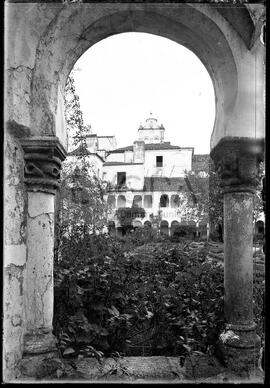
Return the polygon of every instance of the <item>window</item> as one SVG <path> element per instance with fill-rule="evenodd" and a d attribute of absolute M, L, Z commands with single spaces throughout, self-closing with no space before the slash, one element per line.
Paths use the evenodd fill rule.
<path fill-rule="evenodd" d="M 160 201 L 160 207 L 168 207 L 169 205 L 169 200 L 168 195 L 164 194 L 162 196 L 161 194 Z"/>
<path fill-rule="evenodd" d="M 151 208 L 152 206 L 152 195 L 145 195 L 144 198 L 144 208 Z"/>
<path fill-rule="evenodd" d="M 163 165 L 163 156 L 156 156 L 156 167 L 162 167 Z"/>
<path fill-rule="evenodd" d="M 117 172 L 117 185 L 120 187 L 125 185 L 126 183 L 126 172 Z"/>

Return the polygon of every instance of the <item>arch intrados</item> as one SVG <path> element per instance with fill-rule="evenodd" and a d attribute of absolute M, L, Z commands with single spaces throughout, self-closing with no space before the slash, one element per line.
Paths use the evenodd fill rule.
<path fill-rule="evenodd" d="M 152 9 L 137 10 L 133 9 L 119 11 L 102 16 L 93 21 L 82 8 L 69 14 L 65 17 L 59 18 L 59 23 L 53 27 L 51 32 L 46 31 L 46 36 L 41 40 L 43 47 L 38 47 L 41 54 L 37 57 L 32 86 L 32 124 L 34 128 L 39 128 L 41 132 L 49 134 L 55 133 L 55 123 L 51 123 L 51 128 L 48 128 L 48 119 L 43 118 L 40 106 L 48 106 L 48 112 L 43 114 L 50 117 L 56 112 L 58 100 L 58 89 L 59 85 L 63 93 L 66 80 L 75 63 L 86 50 L 99 41 L 113 35 L 125 32 L 141 32 L 153 34 L 167 38 L 188 48 L 199 58 L 206 68 L 212 80 L 216 97 L 216 116 L 214 130 L 218 127 L 224 127 L 224 121 L 222 117 L 232 111 L 237 93 L 237 74 L 236 65 L 229 44 L 220 28 L 207 16 L 190 6 L 185 6 L 177 14 L 168 8 L 163 15 Z M 44 95 L 41 102 L 39 97 L 41 79 L 44 84 Z M 82 18 L 85 23 L 79 22 Z"/>

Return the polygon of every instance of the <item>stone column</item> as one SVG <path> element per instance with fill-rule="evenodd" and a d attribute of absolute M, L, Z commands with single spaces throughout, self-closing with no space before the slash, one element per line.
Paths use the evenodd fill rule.
<path fill-rule="evenodd" d="M 256 326 L 253 319 L 253 198 L 257 183 L 259 162 L 263 159 L 263 140 L 244 138 L 227 138 L 221 140 L 211 152 L 211 156 L 215 163 L 215 167 L 221 178 L 224 197 L 224 280 L 225 294 L 224 298 L 225 318 L 227 323 L 225 332 L 221 334 L 221 339 L 224 345 L 225 353 L 230 369 L 241 372 L 256 368 L 259 355 L 260 338 L 256 334 Z"/>
<path fill-rule="evenodd" d="M 53 265 L 54 243 L 54 199 L 56 191 L 59 185 L 61 164 L 65 157 L 65 151 L 56 137 L 34 137 L 27 139 L 22 139 L 21 143 L 25 153 L 25 183 L 27 187 L 28 195 L 27 234 L 27 261 L 25 275 L 24 304 L 25 308 L 25 319 L 26 333 L 24 337 L 24 356 L 22 366 L 22 372 L 29 376 L 36 376 L 42 374 L 41 370 L 45 365 L 44 361 L 57 356 L 55 339 L 52 333 L 53 305 Z M 51 368 L 55 367 L 56 363 L 52 363 Z"/>

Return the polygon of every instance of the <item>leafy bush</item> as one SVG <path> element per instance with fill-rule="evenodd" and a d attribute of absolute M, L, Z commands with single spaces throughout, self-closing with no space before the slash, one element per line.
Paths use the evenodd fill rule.
<path fill-rule="evenodd" d="M 196 232 L 197 230 L 196 226 L 188 225 L 180 225 L 175 228 L 172 238 L 171 236 L 171 240 L 177 242 L 177 241 L 181 241 L 181 238 L 195 239 Z"/>
<path fill-rule="evenodd" d="M 55 264 L 55 301 L 54 330 L 64 356 L 83 354 L 99 357 L 117 352 L 127 355 L 148 355 L 185 356 L 191 350 L 207 351 L 209 347 L 214 346 L 224 325 L 223 306 L 223 268 L 218 264 L 206 262 L 207 245 L 201 249 L 192 249 L 187 241 L 174 244 L 164 237 L 157 236 L 153 230 L 148 231 L 140 229 L 124 238 L 115 240 L 107 235 L 76 237 L 65 242 L 61 261 Z M 140 254 L 147 246 L 149 251 L 149 259 L 144 255 Z"/>

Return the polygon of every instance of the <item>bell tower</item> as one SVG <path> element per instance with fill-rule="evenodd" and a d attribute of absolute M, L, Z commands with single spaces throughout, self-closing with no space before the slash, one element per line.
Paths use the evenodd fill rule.
<path fill-rule="evenodd" d="M 158 124 L 158 120 L 152 116 L 152 113 L 150 113 L 150 117 L 145 120 L 145 124 L 140 126 L 138 130 L 139 137 L 139 141 L 143 141 L 147 144 L 148 143 L 163 143 L 164 141 L 164 133 L 165 129 L 163 125 Z"/>

